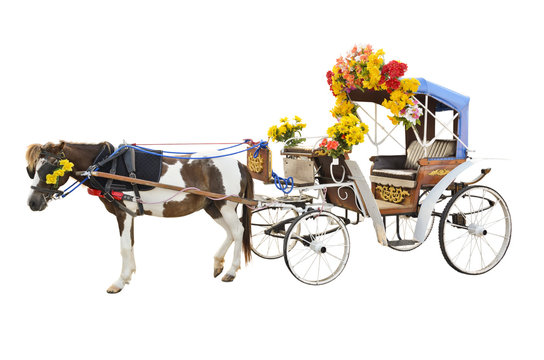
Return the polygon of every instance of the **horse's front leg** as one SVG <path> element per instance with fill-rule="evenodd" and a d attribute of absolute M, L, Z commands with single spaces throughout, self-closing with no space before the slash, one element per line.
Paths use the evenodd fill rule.
<path fill-rule="evenodd" d="M 122 211 L 118 211 L 116 214 L 119 227 L 121 248 L 122 264 L 121 276 L 107 289 L 107 293 L 117 293 L 121 291 L 125 285 L 129 283 L 132 275 L 136 270 L 135 260 L 133 251 L 134 239 L 134 218 Z"/>

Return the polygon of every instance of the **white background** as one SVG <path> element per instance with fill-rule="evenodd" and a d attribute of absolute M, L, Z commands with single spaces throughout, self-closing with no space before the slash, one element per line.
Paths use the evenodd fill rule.
<path fill-rule="evenodd" d="M 0 108 L 3 154 L 0 255 L 0 359 L 190 358 L 261 359 L 296 358 L 327 359 L 350 358 L 407 359 L 542 358 L 543 285 L 543 248 L 539 154 L 542 142 L 542 20 L 533 2 L 409 2 L 404 1 L 310 2 L 49 1 L 2 1 L 0 7 Z M 237 141 L 244 138 L 260 139 L 280 117 L 298 115 L 309 124 L 306 134 L 323 134 L 333 120 L 328 111 L 335 104 L 324 75 L 355 43 L 384 49 L 386 61 L 397 59 L 409 64 L 407 76 L 420 76 L 471 97 L 469 143 L 478 156 L 506 157 L 509 161 L 495 162 L 485 183 L 497 189 L 508 202 L 513 218 L 513 241 L 503 261 L 488 274 L 472 277 L 457 273 L 442 259 L 435 229 L 429 241 L 414 252 L 402 253 L 379 246 L 369 221 L 349 228 L 353 248 L 345 273 L 327 286 L 311 287 L 294 280 L 282 260 L 268 261 L 256 257 L 239 271 L 236 280 L 228 285 L 212 277 L 213 255 L 223 240 L 223 231 L 203 212 L 180 219 L 137 218 L 135 255 L 138 269 L 131 283 L 119 295 L 107 295 L 105 289 L 118 277 L 121 265 L 117 224 L 99 202 L 81 190 L 35 214 L 25 205 L 30 183 L 25 172 L 24 153 L 28 144 L 62 140 L 81 142 L 136 142 Z M 352 155 L 364 167 L 373 150 L 364 143 Z"/>

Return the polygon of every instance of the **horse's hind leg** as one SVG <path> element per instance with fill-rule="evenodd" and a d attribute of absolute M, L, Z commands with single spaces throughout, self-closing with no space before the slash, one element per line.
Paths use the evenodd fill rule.
<path fill-rule="evenodd" d="M 222 227 L 223 227 L 227 235 L 225 240 L 214 256 L 214 277 L 217 277 L 223 270 L 224 259 L 225 255 L 233 241 L 234 240 L 230 230 L 230 228 L 223 218 L 221 212 L 217 208 L 213 202 L 204 210 Z"/>
<path fill-rule="evenodd" d="M 234 241 L 233 259 L 231 267 L 223 277 L 221 281 L 228 282 L 233 281 L 236 275 L 236 271 L 240 268 L 241 260 L 242 245 L 242 241 L 244 230 L 243 226 L 238 217 L 236 210 L 236 204 L 232 203 L 226 203 L 220 210 L 223 219 L 228 226 L 230 230 L 231 235 Z"/>
<path fill-rule="evenodd" d="M 133 250 L 134 240 L 134 218 L 122 211 L 117 211 L 116 214 L 120 232 L 121 240 L 120 239 L 121 245 L 122 268 L 120 277 L 107 289 L 107 293 L 119 293 L 124 287 L 124 286 L 130 282 L 132 274 L 136 271 L 136 268 Z"/>

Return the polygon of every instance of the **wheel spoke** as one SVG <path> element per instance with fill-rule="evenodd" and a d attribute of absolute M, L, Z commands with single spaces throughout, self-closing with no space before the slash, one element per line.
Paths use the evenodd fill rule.
<path fill-rule="evenodd" d="M 334 272 L 331 267 L 325 256 L 323 256 L 323 259 L 331 274 L 335 273 Z"/>
<path fill-rule="evenodd" d="M 470 270 L 470 268 L 472 257 L 473 252 L 474 248 L 474 238 L 471 234 L 470 243 L 470 249 L 469 256 L 467 262 L 467 266 L 466 264 L 465 269 Z"/>
<path fill-rule="evenodd" d="M 318 257 L 316 253 L 315 255 L 316 255 L 311 263 L 308 268 L 306 272 L 303 277 L 306 278 L 307 275 L 310 270 L 315 262 L 315 261 Z"/>
<path fill-rule="evenodd" d="M 470 236 L 466 238 L 464 243 L 462 247 L 457 254 L 453 259 L 454 263 L 455 262 L 461 253 L 466 247 L 469 243 L 470 245 Z"/>
<path fill-rule="evenodd" d="M 468 220 L 466 216 L 462 210 L 457 206 L 458 205 L 454 203 L 455 208 L 458 210 L 460 215 L 462 215 L 465 220 L 466 223 Z M 451 215 L 453 215 L 452 213 Z"/>
<path fill-rule="evenodd" d="M 503 218 L 496 220 L 493 221 L 493 222 L 485 224 L 485 227 L 488 228 L 504 220 L 508 219 L 508 217 L 503 217 Z"/>
<path fill-rule="evenodd" d="M 270 225 L 269 221 L 263 217 L 263 216 L 260 211 L 258 212 L 257 213 L 262 220 L 268 225 Z M 269 213 L 269 210 L 268 211 Z M 270 220 L 270 217 L 269 218 Z"/>
<path fill-rule="evenodd" d="M 485 243 L 491 250 L 494 254 L 496 258 L 498 255 L 494 248 L 491 246 L 487 240 L 488 239 L 483 238 L 482 239 Z"/>
<path fill-rule="evenodd" d="M 448 245 L 450 244 L 454 241 L 459 239 L 467 235 L 468 231 L 465 232 L 459 236 L 453 239 L 447 240 L 444 242 L 447 243 Z"/>
<path fill-rule="evenodd" d="M 297 262 L 291 266 L 293 268 L 297 266 L 308 259 L 314 254 L 313 251 L 309 250 L 307 250 L 307 253 L 303 255 L 301 259 Z"/>
<path fill-rule="evenodd" d="M 339 261 L 343 262 L 343 259 L 339 257 L 328 252 L 326 253 L 325 254 L 334 258 L 338 260 Z"/>

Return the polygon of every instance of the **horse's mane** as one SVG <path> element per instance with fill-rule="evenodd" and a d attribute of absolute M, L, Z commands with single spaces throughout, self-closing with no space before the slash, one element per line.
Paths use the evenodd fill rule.
<path fill-rule="evenodd" d="M 65 144 L 65 141 L 61 141 L 58 145 L 51 142 L 46 143 L 45 145 L 37 144 L 32 144 L 28 146 L 26 154 L 26 160 L 30 171 L 34 171 L 37 162 L 41 154 L 44 150 L 49 152 L 56 153 L 61 151 Z"/>
<path fill-rule="evenodd" d="M 38 160 L 42 150 L 42 145 L 40 144 L 31 144 L 30 146 L 29 144 L 26 154 L 26 159 L 28 167 L 30 171 L 34 171 L 35 170 L 35 166 Z"/>

